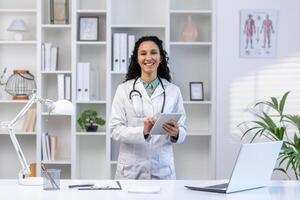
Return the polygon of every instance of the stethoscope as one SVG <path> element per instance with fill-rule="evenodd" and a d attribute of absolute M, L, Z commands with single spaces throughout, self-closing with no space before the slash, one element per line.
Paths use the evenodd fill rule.
<path fill-rule="evenodd" d="M 133 87 L 129 94 L 129 99 L 130 99 L 136 114 L 137 114 L 138 117 L 142 117 L 144 116 L 143 109 L 143 103 L 142 96 L 141 92 L 135 89 L 135 87 L 136 83 L 139 78 L 140 77 L 137 77 L 134 82 L 133 85 Z M 164 86 L 161 79 L 158 76 L 158 79 L 163 89 L 163 102 L 161 110 L 161 112 L 162 114 L 164 110 L 166 97 L 165 90 Z"/>

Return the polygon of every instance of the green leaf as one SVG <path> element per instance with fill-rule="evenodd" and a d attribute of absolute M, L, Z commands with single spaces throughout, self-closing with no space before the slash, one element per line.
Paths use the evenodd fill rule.
<path fill-rule="evenodd" d="M 282 168 L 274 168 L 274 171 L 279 171 L 285 174 L 289 179 L 290 181 L 291 179 L 291 178 L 286 171 L 287 170 L 285 170 Z"/>
<path fill-rule="evenodd" d="M 285 93 L 280 101 L 279 107 L 279 111 L 282 116 L 284 110 L 285 102 L 289 93 L 291 92 L 289 91 Z"/>

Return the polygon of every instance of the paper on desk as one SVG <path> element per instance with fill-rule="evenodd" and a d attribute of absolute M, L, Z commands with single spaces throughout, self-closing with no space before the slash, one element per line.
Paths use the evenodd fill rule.
<path fill-rule="evenodd" d="M 130 186 L 128 189 L 128 193 L 160 193 L 161 189 L 161 187 L 157 186 Z"/>
<path fill-rule="evenodd" d="M 116 188 L 114 189 L 120 188 L 120 187 L 116 181 L 112 180 L 106 180 L 104 181 L 97 181 L 94 183 L 94 187 L 97 188 L 108 188 L 112 189 Z"/>

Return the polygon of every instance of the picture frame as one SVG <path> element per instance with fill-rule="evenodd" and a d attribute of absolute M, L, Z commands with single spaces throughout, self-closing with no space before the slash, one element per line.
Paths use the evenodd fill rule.
<path fill-rule="evenodd" d="M 80 16 L 79 19 L 78 40 L 81 41 L 98 41 L 99 39 L 99 17 L 97 16 Z"/>
<path fill-rule="evenodd" d="M 203 101 L 204 99 L 204 95 L 203 82 L 191 82 L 189 83 L 190 95 L 190 100 L 193 101 Z"/>
<path fill-rule="evenodd" d="M 252 9 L 250 10 L 241 10 L 240 13 L 240 58 L 276 58 L 277 47 L 278 21 L 279 11 L 275 10 Z"/>
<path fill-rule="evenodd" d="M 69 0 L 50 0 L 50 24 L 69 24 Z"/>

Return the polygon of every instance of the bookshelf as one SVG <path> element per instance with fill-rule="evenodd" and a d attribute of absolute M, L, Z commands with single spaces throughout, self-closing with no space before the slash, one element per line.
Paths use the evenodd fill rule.
<path fill-rule="evenodd" d="M 58 76 L 62 74 L 71 76 L 71 99 L 75 109 L 72 116 L 48 115 L 44 106 L 36 105 L 37 113 L 36 131 L 30 132 L 17 131 L 18 138 L 29 162 L 36 162 L 39 169 L 41 161 L 41 133 L 46 132 L 58 137 L 58 156 L 54 161 L 44 161 L 47 167 L 62 169 L 62 178 L 85 179 L 113 179 L 116 168 L 118 152 L 118 144 L 111 140 L 108 124 L 111 104 L 117 87 L 124 79 L 126 73 L 112 71 L 112 61 L 113 53 L 112 38 L 114 33 L 125 33 L 129 35 L 135 35 L 135 40 L 144 35 L 156 35 L 164 41 L 165 48 L 169 55 L 173 82 L 180 87 L 184 100 L 184 104 L 187 114 L 187 137 L 185 143 L 174 146 L 176 171 L 178 179 L 205 179 L 214 177 L 214 109 L 215 105 L 214 92 L 214 23 L 213 0 L 138 0 L 70 0 L 69 24 L 50 24 L 49 17 L 49 1 L 33 0 L 6 0 L 0 2 L 0 27 L 7 27 L 12 19 L 16 17 L 22 17 L 30 25 L 30 32 L 25 33 L 25 41 L 14 41 L 10 33 L 4 28 L 0 28 L 0 67 L 7 66 L 8 70 L 7 74 L 11 74 L 15 66 L 22 67 L 29 70 L 35 75 L 38 88 L 38 95 L 54 100 L 58 99 Z M 99 81 L 96 85 L 98 93 L 94 99 L 82 100 L 77 98 L 77 82 L 78 70 L 76 65 L 81 62 L 89 62 L 95 69 L 95 75 Z M 0 178 L 16 178 L 19 168 L 18 160 L 7 134 L 0 131 L 0 162 L 4 161 L 9 164 L 0 166 Z M 95 16 L 99 18 L 99 41 L 78 41 L 78 22 L 80 16 Z M 106 124 L 93 133 L 81 130 L 77 123 L 80 113 L 87 109 L 95 109 L 100 116 L 106 119 Z M 41 70 L 41 44 L 47 42 L 59 47 L 59 57 L 57 69 L 53 71 Z M 12 117 L 25 105 L 26 101 L 12 101 L 0 85 L 0 120 L 7 120 Z M 196 41 L 188 42 L 182 41 L 180 34 L 188 16 L 192 16 L 193 21 L 197 24 L 199 35 Z M 189 96 L 189 81 L 200 81 L 204 82 L 204 101 L 190 101 Z M 19 59 L 11 59 L 16 53 Z"/>

